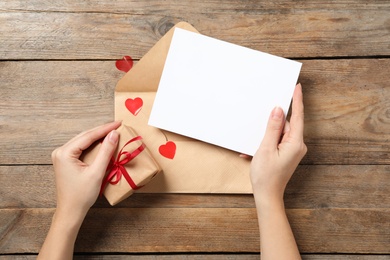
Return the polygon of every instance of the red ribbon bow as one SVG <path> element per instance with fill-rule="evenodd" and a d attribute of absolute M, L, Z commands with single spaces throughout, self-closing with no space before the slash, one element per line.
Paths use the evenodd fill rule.
<path fill-rule="evenodd" d="M 119 182 L 122 176 L 124 177 L 134 191 L 144 186 L 137 186 L 132 179 L 124 166 L 126 164 L 132 160 L 137 156 L 145 149 L 145 145 L 143 143 L 136 149 L 133 152 L 123 151 L 124 148 L 131 143 L 138 140 L 140 140 L 143 138 L 141 136 L 137 136 L 129 141 L 122 147 L 117 156 L 116 160 L 111 159 L 110 164 L 107 169 L 109 172 L 107 176 L 104 180 L 101 187 L 100 194 L 101 196 L 103 193 L 105 188 L 108 183 L 115 185 Z"/>

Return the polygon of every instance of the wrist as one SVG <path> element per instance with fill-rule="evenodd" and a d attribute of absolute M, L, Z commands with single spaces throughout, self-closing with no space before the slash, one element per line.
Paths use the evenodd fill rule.
<path fill-rule="evenodd" d="M 53 216 L 52 221 L 49 232 L 42 247 L 40 251 L 37 259 L 71 259 L 73 254 L 75 241 L 76 241 L 77 235 L 83 221 L 83 217 L 74 217 L 74 214 L 61 208 L 57 208 Z"/>
<path fill-rule="evenodd" d="M 81 213 L 83 212 L 78 213 L 62 208 L 57 208 L 54 214 L 52 222 L 52 225 L 57 227 L 57 228 L 62 230 L 64 232 L 71 234 L 75 233 L 77 236 L 77 234 L 86 215 L 87 214 Z"/>
<path fill-rule="evenodd" d="M 283 193 L 279 192 L 270 192 L 264 191 L 260 192 L 258 191 L 254 191 L 254 197 L 257 209 L 267 210 L 271 210 L 280 209 L 284 210 L 284 206 Z"/>

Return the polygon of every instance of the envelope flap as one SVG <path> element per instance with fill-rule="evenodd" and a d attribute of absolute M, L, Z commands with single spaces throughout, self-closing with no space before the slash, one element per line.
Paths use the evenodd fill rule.
<path fill-rule="evenodd" d="M 176 27 L 195 32 L 199 33 L 194 27 L 189 24 L 185 22 L 179 22 L 172 28 L 151 48 L 129 72 L 117 83 L 115 91 L 118 92 L 136 92 L 140 91 L 145 92 L 153 92 L 157 91 L 158 86 L 162 73 L 174 30 Z"/>

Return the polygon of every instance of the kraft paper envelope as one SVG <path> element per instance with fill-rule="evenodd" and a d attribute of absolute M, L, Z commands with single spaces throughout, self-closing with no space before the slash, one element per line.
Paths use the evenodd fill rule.
<path fill-rule="evenodd" d="M 250 161 L 239 157 L 238 153 L 216 146 L 149 126 L 148 121 L 173 34 L 173 27 L 166 35 L 162 37 L 136 65 L 118 82 L 115 92 L 115 120 L 123 120 L 124 124 L 129 125 L 140 135 L 154 158 L 163 170 L 163 174 L 158 175 L 148 184 L 136 192 L 153 193 L 252 193 L 249 175 L 250 167 Z M 184 22 L 180 22 L 175 27 L 197 32 L 192 26 Z M 239 139 L 240 133 L 236 133 Z"/>

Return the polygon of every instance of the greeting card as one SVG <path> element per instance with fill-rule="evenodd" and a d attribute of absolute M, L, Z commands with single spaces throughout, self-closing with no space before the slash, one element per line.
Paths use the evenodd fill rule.
<path fill-rule="evenodd" d="M 148 123 L 152 126 L 219 146 L 238 152 L 250 155 L 254 155 L 263 138 L 270 113 L 275 106 L 280 106 L 287 113 L 302 64 L 298 62 L 226 42 L 186 30 L 176 28 L 174 32 Z"/>

